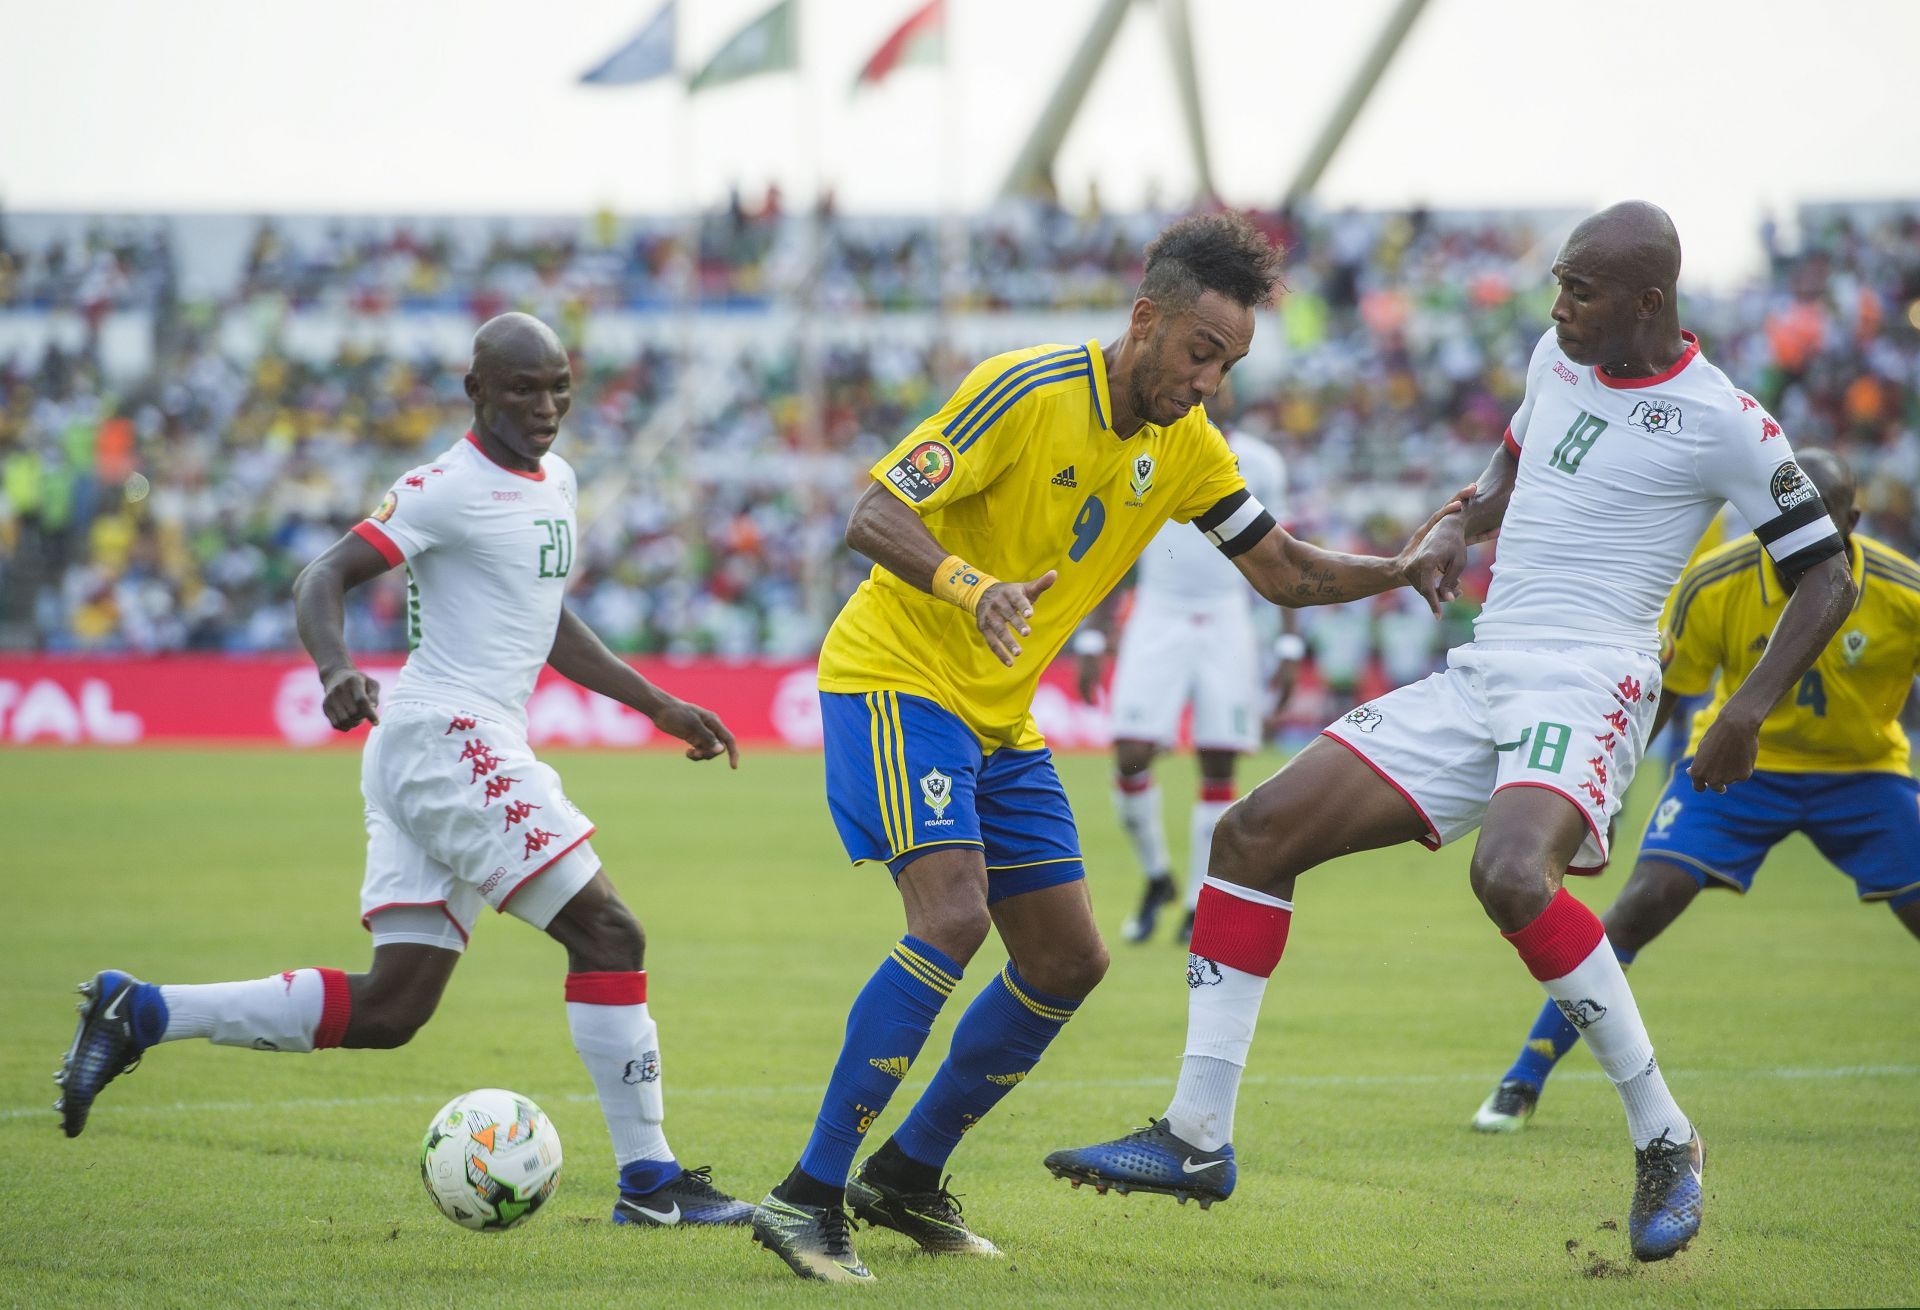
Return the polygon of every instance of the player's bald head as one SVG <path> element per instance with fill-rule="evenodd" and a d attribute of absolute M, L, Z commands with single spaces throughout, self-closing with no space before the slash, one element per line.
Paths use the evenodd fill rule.
<path fill-rule="evenodd" d="M 1839 455 L 1823 448 L 1809 448 L 1796 452 L 1797 461 L 1820 495 L 1829 515 L 1842 530 L 1846 531 L 1856 497 L 1856 483 L 1850 467 Z"/>
<path fill-rule="evenodd" d="M 1662 209 L 1645 201 L 1626 201 L 1610 206 L 1579 223 L 1562 248 L 1561 262 L 1585 268 L 1594 276 L 1607 278 L 1632 291 L 1658 289 L 1671 301 L 1681 266 L 1681 250 L 1677 232 L 1669 216 Z"/>
<path fill-rule="evenodd" d="M 548 325 L 533 316 L 518 312 L 507 312 L 490 319 L 479 328 L 474 337 L 472 372 L 484 376 L 495 376 L 513 369 L 564 366 L 567 359 L 566 352 L 559 338 Z"/>

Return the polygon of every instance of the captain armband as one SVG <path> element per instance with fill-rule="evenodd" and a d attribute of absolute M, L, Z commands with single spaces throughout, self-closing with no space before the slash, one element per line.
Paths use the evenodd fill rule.
<path fill-rule="evenodd" d="M 1000 580 L 975 568 L 956 555 L 949 555 L 936 567 L 931 586 L 932 594 L 974 615 L 987 589 L 999 584 Z"/>
<path fill-rule="evenodd" d="M 1209 510 L 1193 519 L 1194 525 L 1229 559 L 1247 552 L 1277 526 L 1275 517 L 1244 487 L 1224 498 Z"/>

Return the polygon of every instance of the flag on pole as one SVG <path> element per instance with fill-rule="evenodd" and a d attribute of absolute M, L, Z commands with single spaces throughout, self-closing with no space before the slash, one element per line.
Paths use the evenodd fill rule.
<path fill-rule="evenodd" d="M 796 69 L 798 61 L 797 0 L 781 0 L 777 4 L 733 35 L 689 82 L 688 91 L 697 92 L 761 74 Z"/>
<path fill-rule="evenodd" d="M 676 0 L 667 0 L 635 37 L 581 77 L 581 83 L 604 86 L 637 84 L 671 75 L 675 67 L 676 35 Z"/>
<path fill-rule="evenodd" d="M 895 70 L 903 65 L 937 65 L 943 61 L 945 49 L 944 0 L 928 0 L 883 42 L 855 77 L 854 90 L 876 86 Z"/>

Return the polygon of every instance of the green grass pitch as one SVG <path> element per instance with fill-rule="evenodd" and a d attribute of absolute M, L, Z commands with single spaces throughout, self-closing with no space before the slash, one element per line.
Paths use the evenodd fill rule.
<path fill-rule="evenodd" d="M 1037 1071 L 961 1148 L 954 1180 L 971 1220 L 1009 1252 L 1000 1262 L 940 1263 L 886 1231 L 860 1234 L 879 1304 L 1811 1305 L 1920 1303 L 1920 974 L 1913 940 L 1798 839 L 1776 853 L 1751 898 L 1709 895 L 1632 972 L 1671 1083 L 1709 1143 L 1706 1225 L 1694 1248 L 1662 1266 L 1633 1267 L 1623 1232 L 1632 1171 L 1619 1104 L 1584 1051 L 1569 1058 L 1529 1132 L 1492 1140 L 1467 1131 L 1467 1118 L 1512 1056 L 1541 994 L 1471 900 L 1465 843 L 1434 856 L 1414 847 L 1355 858 L 1303 879 L 1289 955 L 1269 992 L 1239 1115 L 1240 1191 L 1208 1214 L 1153 1197 L 1099 1198 L 1047 1178 L 1043 1153 L 1126 1131 L 1165 1107 L 1184 1030 L 1183 952 L 1169 943 L 1113 947 L 1113 970 Z M 70 1035 L 72 984 L 107 965 L 165 982 L 244 978 L 315 963 L 362 969 L 369 949 L 355 916 L 362 847 L 354 754 L 0 752 L 6 907 L 0 966 L 0 1144 L 10 1181 L 0 1231 L 0 1306 L 557 1306 L 818 1303 L 836 1291 L 802 1285 L 739 1232 L 631 1231 L 610 1226 L 611 1150 L 563 1021 L 560 950 L 519 923 L 487 916 L 434 1022 L 405 1050 L 285 1056 L 184 1043 L 159 1049 L 102 1097 L 81 1140 L 60 1136 L 48 1076 Z M 685 1164 L 714 1163 L 719 1183 L 756 1200 L 798 1155 L 854 992 L 900 931 L 885 873 L 847 868 L 823 808 L 817 756 L 751 754 L 736 775 L 662 754 L 554 754 L 572 795 L 601 825 L 594 844 L 648 928 L 652 1003 L 663 1032 L 670 1137 Z M 414 1155 L 429 1115 L 455 1092 L 502 1084 L 538 1099 L 562 1131 L 568 1162 L 554 1201 L 521 1230 L 474 1235 L 440 1218 L 419 1187 Z M 1103 760 L 1062 761 L 1081 818 L 1097 911 L 1114 938 L 1137 881 L 1108 805 Z M 1193 773 L 1178 759 L 1161 767 L 1177 847 Z M 937 1065 L 924 1057 L 872 1137 L 881 1140 Z M 1621 832 L 1635 833 L 1657 785 L 1645 776 Z M 969 996 L 999 963 L 990 943 L 961 987 Z M 1598 906 L 1621 886 L 1618 872 L 1576 889 Z M 965 997 L 955 997 L 927 1049 L 941 1053 Z"/>

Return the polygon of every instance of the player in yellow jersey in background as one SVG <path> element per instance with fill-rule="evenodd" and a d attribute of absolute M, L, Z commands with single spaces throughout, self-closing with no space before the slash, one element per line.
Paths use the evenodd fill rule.
<path fill-rule="evenodd" d="M 1650 818 L 1632 876 L 1603 919 L 1616 954 L 1624 964 L 1668 927 L 1706 886 L 1746 891 L 1769 849 L 1794 831 L 1805 832 L 1826 857 L 1854 880 L 1859 900 L 1885 902 L 1908 929 L 1920 937 L 1920 787 L 1910 772 L 1909 745 L 1898 720 L 1920 668 L 1920 566 L 1881 543 L 1855 532 L 1854 478 L 1837 456 L 1807 449 L 1798 458 L 1845 537 L 1859 600 L 1822 656 L 1764 721 L 1753 778 L 1733 790 L 1703 791 L 1687 776 L 1687 765 L 1706 731 L 1764 652 L 1789 593 L 1756 537 L 1747 536 L 1707 553 L 1687 569 L 1668 604 L 1664 685 L 1653 732 L 1656 738 L 1678 699 L 1705 694 L 1720 671 L 1711 702 L 1695 716 L 1688 748 Z M 1516 1062 L 1476 1114 L 1472 1126 L 1486 1133 L 1523 1129 L 1555 1064 L 1579 1039 L 1579 1030 L 1550 1002 L 1541 1011 Z"/>
<path fill-rule="evenodd" d="M 927 1251 L 995 1256 L 997 1248 L 968 1229 L 941 1173 L 960 1136 L 1021 1080 L 1105 972 L 1108 956 L 1093 920 L 1073 817 L 1030 707 L 1040 673 L 1168 519 L 1194 523 L 1271 602 L 1289 605 L 1339 603 L 1414 584 L 1434 607 L 1451 596 L 1434 566 L 1412 578 L 1414 547 L 1453 504 L 1433 516 L 1397 558 L 1332 553 L 1293 539 L 1251 494 L 1203 405 L 1251 345 L 1255 312 L 1276 285 L 1282 253 L 1237 215 L 1212 214 L 1180 220 L 1153 242 L 1127 328 L 1112 345 L 1040 346 L 999 355 L 974 369 L 951 399 L 880 461 L 848 524 L 847 543 L 877 563 L 829 631 L 819 660 L 829 806 L 850 857 L 887 865 L 903 900 L 908 930 L 856 999 L 813 1133 L 794 1171 L 761 1203 L 753 1235 L 804 1278 L 870 1281 L 849 1240 L 846 1214 L 911 1235 Z M 884 1109 L 991 927 L 1012 956 L 959 1019 L 948 1057 L 901 1128 L 847 1180 L 861 1138 Z"/>

